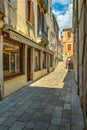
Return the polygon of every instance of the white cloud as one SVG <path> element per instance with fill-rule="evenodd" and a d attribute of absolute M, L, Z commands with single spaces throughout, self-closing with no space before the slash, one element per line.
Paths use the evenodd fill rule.
<path fill-rule="evenodd" d="M 52 0 L 52 3 L 59 3 L 65 5 L 65 4 L 69 4 L 72 0 Z"/>
<path fill-rule="evenodd" d="M 62 11 L 54 10 L 53 11 L 57 19 L 60 29 L 61 30 L 64 28 L 72 25 L 72 4 L 69 4 L 69 5 L 66 11 L 65 12 L 64 14 Z"/>

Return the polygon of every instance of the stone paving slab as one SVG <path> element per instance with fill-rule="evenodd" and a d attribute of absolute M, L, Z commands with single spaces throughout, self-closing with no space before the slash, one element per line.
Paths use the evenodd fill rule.
<path fill-rule="evenodd" d="M 83 130 L 84 126 L 83 114 L 80 102 L 80 99 L 78 95 L 77 94 L 77 86 L 74 80 L 74 74 L 72 69 L 68 74 L 68 72 L 66 68 L 65 70 L 64 65 L 61 61 L 55 71 L 33 83 L 30 86 L 28 85 L 25 87 L 19 90 L 13 94 L 9 96 L 2 101 L 0 103 L 0 130 Z"/>

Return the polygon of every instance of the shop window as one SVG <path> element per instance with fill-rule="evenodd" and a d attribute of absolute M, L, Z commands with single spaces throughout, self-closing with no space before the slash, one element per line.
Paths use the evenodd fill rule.
<path fill-rule="evenodd" d="M 21 47 L 9 44 L 5 43 L 4 42 L 3 53 L 3 63 L 4 77 L 6 77 L 21 73 L 21 65 L 20 67 L 21 63 Z"/>
<path fill-rule="evenodd" d="M 68 44 L 68 51 L 71 51 L 71 44 Z"/>
<path fill-rule="evenodd" d="M 40 52 L 41 51 L 35 50 L 34 55 L 34 69 L 35 71 L 40 70 Z"/>

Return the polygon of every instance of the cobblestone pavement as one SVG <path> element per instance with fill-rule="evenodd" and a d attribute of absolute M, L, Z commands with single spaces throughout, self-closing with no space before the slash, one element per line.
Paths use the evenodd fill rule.
<path fill-rule="evenodd" d="M 74 76 L 73 71 L 67 73 L 67 70 L 63 68 L 63 63 L 60 63 L 57 69 L 53 72 L 46 76 L 35 82 L 29 86 L 27 86 L 24 88 L 9 96 L 4 100 L 1 102 L 0 103 L 0 130 L 82 130 L 84 127 L 83 115 L 80 103 L 79 95 L 78 97 L 77 92 L 77 87 L 74 81 Z"/>

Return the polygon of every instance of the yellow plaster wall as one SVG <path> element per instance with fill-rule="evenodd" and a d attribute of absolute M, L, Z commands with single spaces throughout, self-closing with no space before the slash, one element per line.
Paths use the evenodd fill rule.
<path fill-rule="evenodd" d="M 41 77 L 47 74 L 47 69 L 42 69 L 44 70 L 41 70 L 34 72 L 34 75 L 33 80 L 36 80 Z"/>
<path fill-rule="evenodd" d="M 25 86 L 26 84 L 26 76 L 24 75 L 20 75 L 22 76 L 18 76 L 12 79 L 8 80 L 4 82 L 4 97 L 8 96 L 9 95 L 21 88 Z"/>
<path fill-rule="evenodd" d="M 49 72 L 53 71 L 53 67 L 49 67 Z"/>
<path fill-rule="evenodd" d="M 72 55 L 73 57 L 73 34 L 71 32 L 71 38 L 68 38 L 68 33 L 69 32 L 65 31 L 63 33 L 63 53 L 66 55 L 71 57 Z M 68 44 L 71 44 L 71 51 L 68 51 Z"/>

